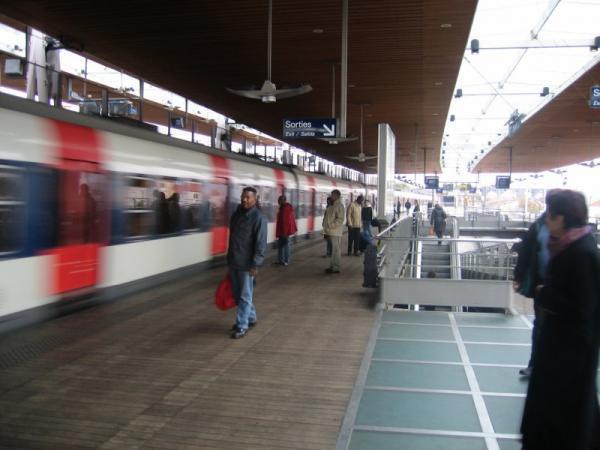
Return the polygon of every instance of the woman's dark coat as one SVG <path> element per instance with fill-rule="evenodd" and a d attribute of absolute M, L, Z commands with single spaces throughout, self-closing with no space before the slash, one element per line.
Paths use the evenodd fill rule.
<path fill-rule="evenodd" d="M 538 348 L 534 357 L 532 374 L 530 379 L 521 430 L 523 434 L 523 450 L 537 449 L 544 450 L 558 449 L 571 450 L 600 449 L 600 415 L 598 403 L 596 382 L 600 339 L 600 262 L 595 239 L 588 234 L 573 243 L 549 261 L 544 286 L 536 299 L 543 312 Z"/>

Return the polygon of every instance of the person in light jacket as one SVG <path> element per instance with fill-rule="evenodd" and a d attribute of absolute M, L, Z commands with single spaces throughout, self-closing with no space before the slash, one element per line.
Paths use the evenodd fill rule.
<path fill-rule="evenodd" d="M 361 211 L 363 199 L 363 195 L 359 195 L 355 202 L 351 202 L 346 211 L 346 222 L 348 229 L 348 256 L 352 255 L 356 256 L 360 256 L 359 248 L 361 220 Z"/>
<path fill-rule="evenodd" d="M 340 273 L 341 247 L 341 238 L 343 233 L 344 217 L 344 207 L 341 201 L 341 194 L 339 190 L 336 189 L 331 192 L 331 204 L 327 208 L 323 220 L 323 230 L 325 235 L 328 236 L 331 242 L 332 250 L 330 263 L 330 267 L 326 269 L 326 273 Z"/>
<path fill-rule="evenodd" d="M 293 208 L 291 204 L 287 202 L 285 196 L 281 195 L 278 200 L 279 208 L 276 225 L 276 237 L 278 240 L 278 264 L 284 266 L 288 266 L 290 261 L 290 237 L 297 232 L 297 227 Z"/>
<path fill-rule="evenodd" d="M 229 228 L 230 232 L 227 259 L 232 286 L 233 294 L 236 300 L 237 308 L 236 322 L 232 328 L 231 338 L 236 339 L 244 337 L 249 329 L 255 325 L 257 320 L 256 310 L 253 301 L 254 280 L 258 272 L 258 268 L 264 263 L 264 256 L 267 246 L 267 221 L 258 206 L 256 189 L 252 187 L 247 187 L 242 190 L 241 203 L 231 217 Z"/>

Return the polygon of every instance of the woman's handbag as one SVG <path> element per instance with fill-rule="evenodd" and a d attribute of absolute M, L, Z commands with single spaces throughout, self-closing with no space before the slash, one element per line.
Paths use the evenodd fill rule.
<path fill-rule="evenodd" d="M 233 293 L 231 279 L 228 272 L 224 278 L 219 284 L 216 291 L 215 298 L 215 304 L 218 309 L 224 311 L 236 307 L 235 299 Z"/>

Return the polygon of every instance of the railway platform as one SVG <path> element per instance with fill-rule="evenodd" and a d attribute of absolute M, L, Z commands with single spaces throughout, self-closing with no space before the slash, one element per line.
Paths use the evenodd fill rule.
<path fill-rule="evenodd" d="M 0 337 L 0 440 L 3 448 L 52 449 L 240 449 L 249 450 L 282 449 L 333 449 L 376 316 L 373 306 L 376 291 L 362 288 L 362 258 L 342 256 L 342 274 L 325 275 L 324 240 L 293 252 L 290 267 L 268 265 L 259 273 L 255 295 L 259 323 L 243 340 L 230 339 L 229 330 L 234 320 L 234 311 L 222 312 L 213 307 L 213 294 L 225 268 L 216 269 L 24 329 Z"/>

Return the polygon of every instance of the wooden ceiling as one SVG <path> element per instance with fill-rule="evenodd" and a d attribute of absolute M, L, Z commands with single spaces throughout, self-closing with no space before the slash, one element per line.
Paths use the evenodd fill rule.
<path fill-rule="evenodd" d="M 300 83 L 311 83 L 313 92 L 270 104 L 231 95 L 224 88 L 261 87 L 267 73 L 267 0 L 193 2 L 107 2 L 2 0 L 0 12 L 75 46 L 82 45 L 86 53 L 233 118 L 240 122 L 280 138 L 283 118 L 331 117 L 332 64 L 340 60 L 342 2 L 317 0 L 273 0 L 273 60 L 272 81 L 280 88 Z M 369 156 L 377 153 L 377 123 L 389 122 L 395 134 L 397 151 L 396 172 L 407 173 L 422 172 L 425 158 L 427 172 L 440 171 L 439 151 L 448 109 L 476 7 L 477 0 L 351 0 L 349 10 L 348 80 L 348 135 L 358 136 L 360 128 L 360 104 L 366 103 L 364 125 L 364 150 Z M 344 156 L 359 154 L 360 141 L 335 145 L 313 140 L 288 142 L 344 165 L 369 173 L 376 170 Z M 336 110 L 339 117 L 339 90 L 336 95 Z"/>
<path fill-rule="evenodd" d="M 591 109 L 589 105 L 590 89 L 593 85 L 600 85 L 600 61 L 543 108 L 525 122 L 520 130 L 511 138 L 505 138 L 474 167 L 473 172 L 509 173 L 509 151 L 512 146 L 512 172 L 535 172 L 552 169 L 600 157 L 600 109 Z"/>

